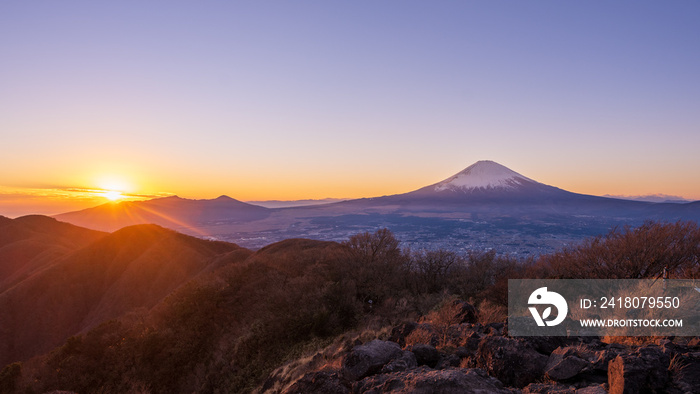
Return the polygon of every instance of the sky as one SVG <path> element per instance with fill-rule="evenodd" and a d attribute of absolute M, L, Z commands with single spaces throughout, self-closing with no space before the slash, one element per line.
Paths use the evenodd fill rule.
<path fill-rule="evenodd" d="M 243 201 L 368 197 L 408 192 L 443 180 L 479 160 L 493 160 L 535 180 L 574 192 L 598 195 L 628 195 L 665 194 L 700 201 L 700 33 L 700 2 L 684 1 L 559 2 L 555 1 L 179 1 L 7 1 L 0 2 L 0 214 L 57 213 L 106 202 L 104 191 L 115 190 L 134 199 L 173 195 L 189 198 L 213 198 L 224 194 Z"/>

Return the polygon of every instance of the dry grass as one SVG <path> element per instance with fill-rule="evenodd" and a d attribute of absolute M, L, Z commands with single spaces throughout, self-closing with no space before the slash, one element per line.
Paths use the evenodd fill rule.
<path fill-rule="evenodd" d="M 687 366 L 686 362 L 683 359 L 679 354 L 675 354 L 671 359 L 669 364 L 668 371 L 673 375 L 680 375 Z"/>
<path fill-rule="evenodd" d="M 618 344 L 628 346 L 642 346 L 650 344 L 654 344 L 658 341 L 659 337 L 643 337 L 621 336 L 604 336 L 601 338 L 601 342 L 609 344 Z"/>
<path fill-rule="evenodd" d="M 473 357 L 469 357 L 465 358 L 462 358 L 460 361 L 459 368 L 469 369 L 470 368 L 476 368 L 477 366 L 476 362 Z"/>
<path fill-rule="evenodd" d="M 407 336 L 405 341 L 407 346 L 411 345 L 422 344 L 432 345 L 437 338 L 435 334 L 425 328 L 421 327 L 417 327 Z"/>
<path fill-rule="evenodd" d="M 485 299 L 479 306 L 478 311 L 478 322 L 482 324 L 499 323 L 505 321 L 507 314 L 507 309 L 500 305 L 495 304 Z"/>

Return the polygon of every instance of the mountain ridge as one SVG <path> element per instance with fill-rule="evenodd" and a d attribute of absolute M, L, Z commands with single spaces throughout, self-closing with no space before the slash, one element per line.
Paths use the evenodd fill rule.
<path fill-rule="evenodd" d="M 214 265 L 222 265 L 217 259 L 244 249 L 234 244 L 203 240 L 152 224 L 144 224 L 126 227 L 110 234 L 101 235 L 91 242 L 82 242 L 82 246 L 54 255 L 42 266 L 0 291 L 0 360 L 0 364 L 26 359 L 50 350 L 72 336 L 95 327 L 105 321 L 116 318 L 138 308 L 150 309 L 179 287 Z M 19 240 L 15 242 L 19 250 L 30 250 L 36 246 Z M 226 258 L 227 262 L 246 257 L 246 252 Z M 0 256 L 0 267 L 12 261 L 12 257 Z M 35 217 L 31 220 L 54 221 L 56 219 Z M 81 235 L 76 231 L 76 244 L 81 244 Z M 6 226 L 0 229 L 0 236 L 9 230 Z M 62 222 L 63 226 L 73 226 Z"/>
<path fill-rule="evenodd" d="M 163 197 L 144 201 L 133 201 L 109 202 L 92 208 L 55 215 L 54 218 L 80 226 L 105 231 L 113 231 L 126 226 L 138 224 L 156 224 L 174 229 L 184 229 L 196 227 L 198 223 L 225 218 L 231 218 L 246 221 L 263 218 L 268 215 L 268 208 L 252 205 L 223 195 L 213 199 L 187 199 L 176 196 Z"/>

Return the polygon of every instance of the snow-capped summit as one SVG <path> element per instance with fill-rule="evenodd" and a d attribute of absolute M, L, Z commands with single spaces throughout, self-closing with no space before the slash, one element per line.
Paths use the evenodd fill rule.
<path fill-rule="evenodd" d="M 434 185 L 433 185 L 435 191 L 456 190 L 493 189 L 510 189 L 515 188 L 524 184 L 536 184 L 539 183 L 493 161 L 485 160 L 477 162 L 458 173 Z"/>

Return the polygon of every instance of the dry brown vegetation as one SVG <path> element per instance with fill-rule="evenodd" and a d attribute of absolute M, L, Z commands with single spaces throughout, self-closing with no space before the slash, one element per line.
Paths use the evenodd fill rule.
<path fill-rule="evenodd" d="M 144 235 L 132 237 L 116 233 L 94 243 L 79 253 L 102 268 L 89 275 L 71 277 L 73 283 L 101 278 L 97 271 L 150 274 L 149 280 L 134 278 L 130 285 L 138 299 L 148 298 L 154 286 L 160 288 L 172 278 L 172 270 L 183 270 L 182 256 L 208 256 L 197 277 L 148 310 L 150 306 L 96 326 L 85 334 L 76 335 L 45 356 L 27 362 L 11 364 L 0 372 L 0 392 L 42 392 L 61 389 L 79 392 L 247 392 L 259 387 L 273 369 L 332 343 L 340 336 L 371 326 L 378 331 L 402 321 L 423 318 L 444 331 L 436 334 L 446 345 L 455 299 L 468 300 L 479 306 L 480 323 L 502 322 L 507 304 L 507 278 L 589 278 L 654 277 L 665 268 L 675 277 L 697 277 L 700 233 L 696 224 L 682 223 L 670 224 L 648 223 L 637 229 L 623 229 L 536 261 L 520 261 L 490 253 L 472 253 L 464 257 L 448 251 L 413 251 L 401 249 L 399 241 L 387 229 L 357 235 L 342 244 L 298 239 L 279 242 L 253 253 L 228 244 L 211 243 L 169 233 L 165 240 Z M 425 333 L 423 338 L 410 338 L 416 343 L 431 339 L 435 333 Z M 84 264 L 79 272 L 92 272 Z M 83 303 L 76 292 L 74 303 Z M 144 252 L 150 258 L 139 261 Z M 140 244 L 141 253 L 132 252 Z"/>
<path fill-rule="evenodd" d="M 695 222 L 660 223 L 656 222 L 647 222 L 636 228 L 627 227 L 614 230 L 604 236 L 599 236 L 586 241 L 579 245 L 551 255 L 543 256 L 529 274 L 534 277 L 555 278 L 629 279 L 654 278 L 661 276 L 665 267 L 671 278 L 697 278 L 700 273 L 698 261 L 700 254 L 700 230 Z"/>

